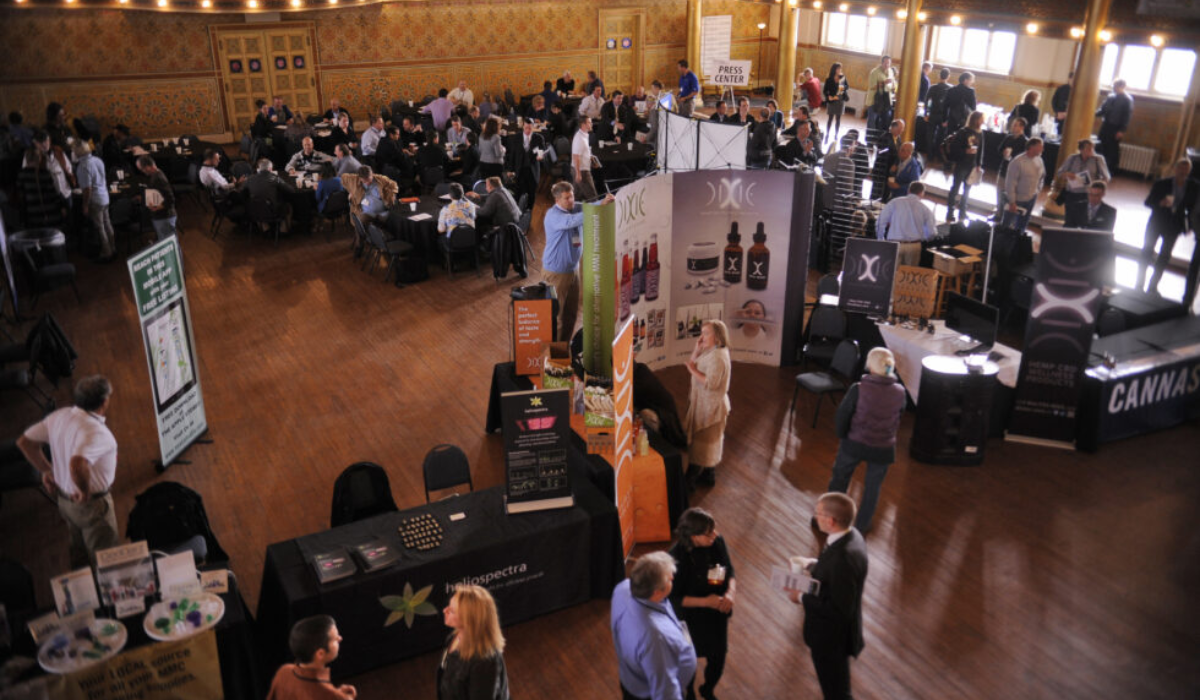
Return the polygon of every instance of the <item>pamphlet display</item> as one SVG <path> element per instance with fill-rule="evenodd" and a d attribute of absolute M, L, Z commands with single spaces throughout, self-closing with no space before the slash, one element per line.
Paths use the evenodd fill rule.
<path fill-rule="evenodd" d="M 88 568 L 83 568 L 51 578 L 51 586 L 54 596 L 58 615 L 63 618 L 73 615 L 82 611 L 95 610 L 101 607 L 101 602 L 96 587 L 92 570 Z"/>
<path fill-rule="evenodd" d="M 156 559 L 155 564 L 158 573 L 159 587 L 164 597 L 177 597 L 198 595 L 201 591 L 201 584 L 197 572 L 194 555 L 191 551 L 187 550 L 174 555 L 170 555 Z"/>
<path fill-rule="evenodd" d="M 898 242 L 855 237 L 847 238 L 838 307 L 846 311 L 881 316 L 889 314 L 895 280 L 899 246 Z"/>
<path fill-rule="evenodd" d="M 319 583 L 325 584 L 352 576 L 357 571 L 357 567 L 344 548 L 338 548 L 332 551 L 315 554 L 312 561 Z"/>
<path fill-rule="evenodd" d="M 574 506 L 574 501 L 567 473 L 570 421 L 570 391 L 562 389 L 508 393 L 501 396 L 506 473 L 506 509 L 509 514 Z"/>
<path fill-rule="evenodd" d="M 142 541 L 96 552 L 96 564 L 97 580 L 104 605 L 115 607 L 117 617 L 122 618 L 146 611 L 145 598 L 158 593 L 158 584 L 152 559 L 146 542 Z"/>
<path fill-rule="evenodd" d="M 128 265 L 146 351 L 158 428 L 162 467 L 166 467 L 208 429 L 196 363 L 197 356 L 177 237 L 171 236 L 128 258 Z"/>

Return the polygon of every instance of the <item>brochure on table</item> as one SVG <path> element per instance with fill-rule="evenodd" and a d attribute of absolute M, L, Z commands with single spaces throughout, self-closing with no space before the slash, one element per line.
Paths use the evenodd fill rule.
<path fill-rule="evenodd" d="M 159 590 L 153 562 L 146 541 L 142 541 L 96 552 L 96 576 L 103 604 L 116 608 L 116 617 L 123 618 L 146 611 L 145 598 L 157 594 Z"/>

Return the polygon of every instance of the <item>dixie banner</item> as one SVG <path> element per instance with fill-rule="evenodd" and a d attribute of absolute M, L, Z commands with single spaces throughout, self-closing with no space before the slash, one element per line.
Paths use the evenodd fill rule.
<path fill-rule="evenodd" d="M 127 262 L 147 357 L 158 429 L 162 467 L 166 467 L 208 429 L 196 361 L 196 352 L 180 252 L 176 237 L 171 236 L 132 256 Z"/>
<path fill-rule="evenodd" d="M 838 306 L 846 311 L 882 316 L 888 313 L 891 302 L 896 273 L 896 264 L 899 246 L 897 242 L 855 237 L 846 240 L 842 279 Z"/>
<path fill-rule="evenodd" d="M 1111 266 L 1112 233 L 1046 227 L 1043 231 L 1033 294 L 1025 336 L 1026 342 L 1018 378 L 1014 408 L 1006 439 L 1071 448 L 1075 444 L 1077 411 L 1082 375 L 1086 367 L 1096 319 L 1102 303 L 1101 287 Z"/>

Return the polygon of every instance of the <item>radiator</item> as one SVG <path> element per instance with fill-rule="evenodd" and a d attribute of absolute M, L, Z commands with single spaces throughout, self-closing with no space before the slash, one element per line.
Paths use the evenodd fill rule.
<path fill-rule="evenodd" d="M 846 109 L 853 112 L 856 117 L 865 117 L 866 111 L 866 91 L 851 88 L 847 91 L 846 100 Z"/>
<path fill-rule="evenodd" d="M 1147 178 L 1155 177 L 1157 172 L 1159 153 L 1157 149 L 1125 143 L 1120 143 L 1120 149 L 1119 166 L 1121 170 L 1137 173 Z"/>

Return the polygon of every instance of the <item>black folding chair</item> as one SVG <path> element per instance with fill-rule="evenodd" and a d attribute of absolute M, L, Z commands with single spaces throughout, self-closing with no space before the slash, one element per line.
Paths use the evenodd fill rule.
<path fill-rule="evenodd" d="M 329 196 L 326 201 L 324 209 L 320 213 L 323 220 L 329 223 L 332 231 L 336 232 L 338 220 L 349 220 L 351 211 L 349 203 L 349 193 L 345 190 L 339 190 Z M 327 241 L 329 236 L 327 232 Z"/>
<path fill-rule="evenodd" d="M 828 394 L 846 391 L 857 368 L 860 354 L 857 342 L 846 338 L 838 344 L 828 371 L 809 372 L 797 375 L 793 396 L 788 413 L 794 412 L 798 392 L 802 388 L 817 395 L 817 402 L 811 427 L 815 428 L 818 420 L 823 397 Z"/>
<path fill-rule="evenodd" d="M 246 216 L 249 221 L 261 230 L 265 229 L 268 234 L 273 234 L 273 240 L 277 245 L 283 221 L 283 215 L 277 211 L 273 202 L 269 199 L 261 197 L 252 197 L 246 206 Z"/>
<path fill-rule="evenodd" d="M 189 550 L 206 563 L 228 563 L 229 556 L 221 546 L 209 523 L 201 494 L 177 482 L 166 481 L 155 484 L 136 496 L 134 509 L 129 513 L 126 530 L 127 535 L 132 541 L 146 540 L 150 548 L 168 553 Z M 197 539 L 203 541 L 196 545 Z"/>
<path fill-rule="evenodd" d="M 806 368 L 810 359 L 827 366 L 831 361 L 838 343 L 845 337 L 848 323 L 846 313 L 836 307 L 826 306 L 817 306 L 810 316 L 806 342 L 802 350 L 803 364 Z"/>
<path fill-rule="evenodd" d="M 397 269 L 397 261 L 407 257 L 413 250 L 412 244 L 401 240 L 387 240 L 382 230 L 374 224 L 365 224 L 365 238 L 370 249 L 364 264 L 364 269 L 369 267 L 372 274 L 379 260 L 386 257 L 387 261 L 387 269 L 384 280 L 385 284 Z M 362 226 L 361 221 L 358 226 Z"/>
<path fill-rule="evenodd" d="M 478 240 L 476 229 L 470 226 L 457 226 L 438 239 L 438 243 L 443 252 L 446 269 L 450 276 L 453 277 L 453 256 L 469 254 L 475 270 L 478 276 L 480 270 L 479 257 L 477 246 Z"/>
<path fill-rule="evenodd" d="M 461 449 L 454 445 L 440 444 L 431 449 L 424 458 L 423 466 L 424 484 L 427 501 L 430 502 L 429 492 L 449 489 L 466 483 L 473 492 L 473 484 L 468 459 Z"/>
<path fill-rule="evenodd" d="M 331 527 L 336 527 L 385 513 L 394 512 L 398 510 L 391 491 L 389 478 L 384 468 L 377 464 L 369 462 L 358 462 L 347 467 L 335 481 L 331 511 Z"/>

